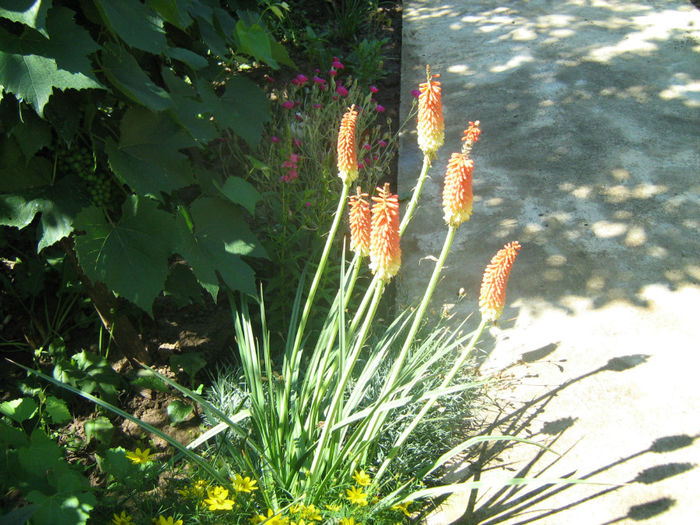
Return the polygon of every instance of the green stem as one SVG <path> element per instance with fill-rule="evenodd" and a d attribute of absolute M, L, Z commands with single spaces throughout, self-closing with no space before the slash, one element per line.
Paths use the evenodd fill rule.
<path fill-rule="evenodd" d="M 401 446 L 420 422 L 425 415 L 432 407 L 439 396 L 434 394 L 425 403 L 420 411 L 398 437 L 388 455 L 385 459 L 374 477 L 374 481 L 378 482 L 385 471 L 398 452 Z M 480 338 L 487 324 L 487 320 L 483 316 L 480 324 L 471 339 L 469 344 L 465 348 L 437 389 L 442 389 L 447 387 L 462 366 Z"/>
<path fill-rule="evenodd" d="M 353 343 L 353 349 L 346 363 L 345 369 L 341 371 L 342 375 L 340 380 L 336 385 L 334 395 L 327 413 L 323 428 L 310 469 L 312 474 L 309 478 L 314 478 L 312 482 L 316 480 L 321 473 L 316 471 L 317 465 L 321 461 L 323 454 L 331 452 L 326 445 L 329 439 L 331 430 L 335 424 L 339 406 L 354 367 L 370 328 L 384 289 L 384 281 L 379 281 L 380 284 L 377 286 L 373 295 L 371 305 L 364 320 L 362 327 L 358 336 Z"/>
<path fill-rule="evenodd" d="M 288 360 L 286 354 L 283 369 L 285 383 L 284 388 L 283 401 L 281 405 L 280 425 L 283 430 L 286 426 L 288 415 L 288 405 L 292 384 L 297 382 L 299 373 L 300 347 L 306 325 L 315 296 L 317 290 L 324 272 L 333 241 L 341 220 L 342 214 L 349 191 L 350 184 L 344 183 L 335 214 L 333 223 L 331 227 L 305 303 L 296 333 L 294 342 Z"/>
<path fill-rule="evenodd" d="M 456 228 L 449 226 L 442 250 L 418 308 L 415 313 L 412 323 L 403 345 L 391 369 L 390 374 L 380 394 L 380 398 L 390 401 L 393 394 L 393 390 L 400 374 L 405 360 L 416 336 L 425 313 L 429 304 L 453 241 L 456 230 Z M 373 435 L 378 427 L 384 422 L 389 412 L 375 414 L 366 431 L 366 436 Z"/>
<path fill-rule="evenodd" d="M 415 187 L 413 191 L 412 197 L 401 221 L 399 231 L 399 235 L 403 235 L 403 234 L 411 219 L 415 211 L 425 181 L 427 177 L 427 174 L 431 166 L 431 157 L 425 153 L 423 160 L 422 168 Z"/>

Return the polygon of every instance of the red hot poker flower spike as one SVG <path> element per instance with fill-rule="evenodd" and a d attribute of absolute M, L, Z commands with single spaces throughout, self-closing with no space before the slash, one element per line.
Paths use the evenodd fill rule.
<path fill-rule="evenodd" d="M 469 121 L 468 129 L 464 131 L 464 135 L 461 139 L 464 143 L 462 147 L 462 153 L 466 154 L 468 155 L 472 148 L 474 144 L 478 141 L 481 133 L 480 124 L 478 120 L 474 122 Z"/>
<path fill-rule="evenodd" d="M 398 196 L 390 193 L 388 182 L 381 188 L 377 188 L 377 195 L 371 198 L 374 202 L 371 212 L 370 263 L 370 270 L 384 281 L 389 281 L 398 271 L 401 264 L 401 255 L 399 231 L 399 207 Z"/>
<path fill-rule="evenodd" d="M 337 164 L 339 177 L 347 184 L 351 183 L 358 177 L 358 167 L 356 145 L 355 130 L 358 113 L 353 104 L 343 116 L 341 122 L 338 135 L 337 148 Z"/>
<path fill-rule="evenodd" d="M 483 318 L 494 323 L 499 318 L 505 305 L 507 281 L 518 251 L 522 247 L 516 240 L 506 245 L 500 250 L 496 254 L 491 260 L 490 264 L 486 267 L 483 277 L 480 291 L 479 306 Z"/>
<path fill-rule="evenodd" d="M 461 153 L 453 153 L 449 160 L 444 180 L 443 195 L 443 203 L 444 219 L 449 226 L 456 227 L 469 219 L 472 213 L 473 196 L 472 187 L 472 176 L 474 164 L 472 160 L 466 155 Z"/>
<path fill-rule="evenodd" d="M 369 194 L 361 192 L 361 188 L 357 186 L 356 195 L 349 196 L 349 221 L 351 237 L 350 246 L 351 250 L 363 256 L 369 255 L 371 224 L 371 215 L 369 202 L 366 199 Z"/>
<path fill-rule="evenodd" d="M 430 70 L 427 66 L 427 81 L 419 85 L 420 91 L 418 107 L 418 120 L 417 129 L 419 146 L 425 155 L 434 155 L 437 150 L 444 144 L 444 123 L 441 96 L 441 82 L 432 80 L 440 75 L 430 75 Z"/>

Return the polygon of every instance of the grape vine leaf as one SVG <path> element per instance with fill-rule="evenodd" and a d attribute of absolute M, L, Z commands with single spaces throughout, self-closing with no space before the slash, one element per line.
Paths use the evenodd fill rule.
<path fill-rule="evenodd" d="M 75 246 L 79 261 L 86 274 L 91 280 L 104 282 L 103 283 L 150 314 L 153 301 L 163 288 L 168 272 L 168 261 L 174 241 L 171 236 L 175 224 L 171 215 L 159 209 L 157 203 L 151 199 L 131 195 L 123 205 L 121 220 L 115 224 L 108 223 L 102 210 L 95 207 L 86 208 L 76 218 L 75 229 L 85 231 L 84 235 L 75 236 Z"/>
<path fill-rule="evenodd" d="M 162 18 L 148 6 L 137 0 L 94 0 L 102 18 L 109 29 L 128 45 L 151 53 L 158 54 L 164 51 L 167 46 Z"/>
<path fill-rule="evenodd" d="M 52 138 L 51 127 L 45 120 L 41 119 L 32 111 L 26 111 L 22 116 L 22 121 L 12 128 L 11 135 L 15 137 L 23 153 L 27 163 L 31 160 L 37 151 L 51 144 Z"/>
<path fill-rule="evenodd" d="M 263 257 L 268 257 L 264 250 L 241 217 L 240 209 L 235 205 L 222 199 L 211 197 L 200 197 L 193 202 L 190 208 L 190 213 L 194 227 L 194 234 L 189 233 L 189 228 L 181 213 L 178 217 L 178 225 L 181 232 L 178 252 L 191 266 L 199 282 L 216 300 L 219 289 L 219 280 L 217 273 L 229 288 L 251 294 L 255 294 L 254 271 L 239 256 L 244 255 Z"/>
<path fill-rule="evenodd" d="M 88 55 L 101 48 L 91 37 L 89 32 L 74 21 L 76 13 L 68 8 L 60 7 L 55 7 L 50 10 L 47 22 L 47 27 L 49 34 L 49 41 L 45 42 L 46 50 L 56 61 L 58 67 L 64 70 L 85 75 L 96 82 L 98 82 L 93 72 L 93 68 Z"/>
<path fill-rule="evenodd" d="M 148 0 L 147 5 L 154 10 L 166 21 L 183 31 L 193 23 L 192 19 L 189 15 L 187 11 L 194 7 L 192 0 Z"/>
<path fill-rule="evenodd" d="M 24 155 L 15 137 L 10 136 L 4 139 L 0 138 L 0 158 L 2 162 L 0 166 L 0 193 L 12 193 L 24 190 L 28 188 L 49 184 L 51 179 L 52 167 L 48 160 L 42 157 L 34 157 L 28 160 Z"/>
<path fill-rule="evenodd" d="M 224 196 L 233 203 L 242 205 L 252 215 L 255 211 L 255 205 L 260 201 L 261 196 L 255 187 L 243 179 L 238 177 L 229 177 L 219 189 Z"/>
<path fill-rule="evenodd" d="M 124 49 L 112 43 L 108 43 L 103 46 L 102 59 L 103 71 L 112 84 L 126 96 L 137 103 L 155 111 L 165 110 L 172 105 L 172 101 L 166 91 L 155 84 L 141 68 L 135 58 Z"/>
<path fill-rule="evenodd" d="M 154 113 L 138 107 L 131 107 L 122 118 L 120 141 L 118 145 L 111 139 L 107 140 L 105 148 L 111 168 L 120 180 L 131 187 L 136 193 L 160 197 L 160 192 L 169 192 L 193 183 L 191 166 L 187 157 L 178 149 L 195 146 L 196 142 L 165 112 Z"/>
<path fill-rule="evenodd" d="M 179 123 L 187 130 L 194 140 L 200 143 L 206 143 L 218 137 L 218 132 L 210 117 L 212 109 L 210 105 L 200 100 L 197 89 L 180 78 L 168 69 L 163 68 L 162 75 L 164 81 L 174 102 L 172 112 Z M 205 89 L 212 90 L 208 83 L 204 83 Z"/>
<path fill-rule="evenodd" d="M 0 7 L 0 17 L 8 19 L 14 22 L 18 22 L 26 25 L 41 32 L 44 32 L 47 12 L 51 6 L 51 0 L 15 0 L 13 1 L 3 1 Z"/>
<path fill-rule="evenodd" d="M 80 185 L 80 181 L 73 177 L 64 177 L 52 185 L 47 185 L 36 188 L 29 188 L 17 193 L 0 195 L 0 224 L 21 229 L 29 225 L 37 214 L 41 213 L 39 228 L 40 233 L 37 248 L 38 252 L 71 234 L 73 230 L 73 222 L 76 216 L 87 203 L 87 196 L 76 190 Z"/>
<path fill-rule="evenodd" d="M 262 135 L 264 124 L 270 119 L 269 106 L 269 101 L 263 90 L 250 80 L 243 77 L 233 77 L 227 81 L 224 94 L 218 99 L 214 120 L 221 126 L 230 128 L 252 147 L 256 147 Z"/>
<path fill-rule="evenodd" d="M 58 67 L 56 59 L 49 54 L 51 48 L 46 39 L 36 32 L 26 31 L 19 38 L 0 28 L 0 88 L 12 93 L 20 100 L 26 101 L 34 108 L 38 115 L 43 117 L 43 109 L 54 89 L 99 89 L 104 88 L 101 84 L 82 73 L 74 73 Z"/>

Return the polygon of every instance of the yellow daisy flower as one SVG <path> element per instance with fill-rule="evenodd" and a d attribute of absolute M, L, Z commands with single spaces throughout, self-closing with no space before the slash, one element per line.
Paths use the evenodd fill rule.
<path fill-rule="evenodd" d="M 232 479 L 235 492 L 241 492 L 250 493 L 260 488 L 256 486 L 258 480 L 252 480 L 249 476 L 243 477 L 239 474 L 235 474 Z"/>
<path fill-rule="evenodd" d="M 133 525 L 133 518 L 124 511 L 122 511 L 120 515 L 114 514 L 112 520 L 111 525 Z"/>
<path fill-rule="evenodd" d="M 217 486 L 212 489 L 207 489 L 208 498 L 204 500 L 204 504 L 208 506 L 210 511 L 223 510 L 232 510 L 235 503 L 233 500 L 228 497 L 229 491 L 221 486 Z"/>
<path fill-rule="evenodd" d="M 365 506 L 369 504 L 367 500 L 368 494 L 364 493 L 362 488 L 352 487 L 346 490 L 347 498 L 350 502 L 359 506 Z"/>
<path fill-rule="evenodd" d="M 362 469 L 360 470 L 355 470 L 355 471 L 352 477 L 355 481 L 357 485 L 363 487 L 369 485 L 371 482 L 371 477 Z"/>
<path fill-rule="evenodd" d="M 143 452 L 140 448 L 136 448 L 136 450 L 132 452 L 126 452 L 126 457 L 135 464 L 145 464 L 153 460 L 150 453 L 150 448 L 146 448 Z"/>

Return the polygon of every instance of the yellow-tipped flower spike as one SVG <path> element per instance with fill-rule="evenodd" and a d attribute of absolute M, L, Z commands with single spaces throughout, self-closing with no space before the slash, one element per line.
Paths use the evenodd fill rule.
<path fill-rule="evenodd" d="M 443 201 L 444 219 L 449 226 L 456 227 L 469 219 L 472 213 L 473 196 L 472 187 L 472 176 L 474 164 L 472 160 L 467 155 L 460 153 L 453 153 L 449 160 L 444 180 L 443 195 Z"/>
<path fill-rule="evenodd" d="M 465 130 L 463 136 L 461 140 L 463 141 L 462 152 L 467 155 L 470 153 L 472 147 L 479 139 L 481 133 L 480 124 L 478 120 L 474 122 L 470 121 L 467 130 Z"/>
<path fill-rule="evenodd" d="M 338 176 L 347 184 L 351 183 L 358 177 L 358 166 L 356 145 L 355 130 L 358 113 L 353 104 L 343 116 L 341 122 L 338 135 L 337 146 L 337 158 Z"/>
<path fill-rule="evenodd" d="M 517 241 L 513 241 L 497 252 L 485 270 L 482 281 L 479 300 L 479 307 L 483 318 L 492 322 L 496 322 L 503 310 L 505 303 L 507 281 L 518 251 L 522 247 Z"/>
<path fill-rule="evenodd" d="M 349 197 L 349 220 L 351 239 L 350 246 L 351 250 L 363 256 L 369 256 L 371 224 L 371 215 L 369 201 L 367 200 L 368 194 L 361 192 L 361 188 L 357 187 L 356 194 Z"/>
<path fill-rule="evenodd" d="M 399 229 L 399 205 L 398 196 L 389 192 L 389 185 L 387 182 L 383 188 L 377 188 L 378 194 L 371 198 L 374 202 L 371 212 L 370 261 L 370 269 L 380 280 L 389 281 L 398 271 L 401 264 L 401 255 Z"/>
<path fill-rule="evenodd" d="M 419 85 L 420 94 L 418 101 L 418 122 L 417 126 L 418 140 L 419 147 L 424 154 L 432 156 L 444 143 L 444 123 L 441 96 L 441 82 L 432 80 L 440 75 L 431 75 L 429 66 L 426 66 L 427 81 Z"/>

